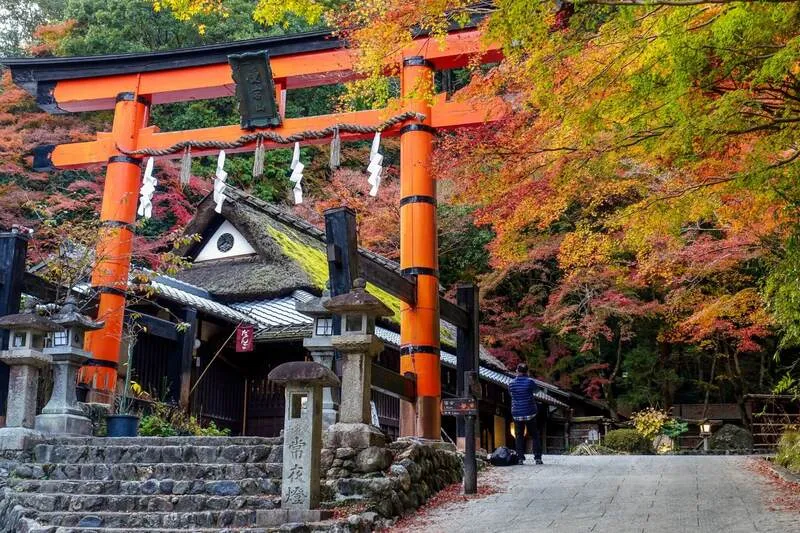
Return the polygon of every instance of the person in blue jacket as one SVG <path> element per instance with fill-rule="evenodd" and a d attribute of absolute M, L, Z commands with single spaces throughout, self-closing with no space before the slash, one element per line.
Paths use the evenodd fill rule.
<path fill-rule="evenodd" d="M 523 464 L 525 453 L 525 429 L 533 440 L 533 448 L 535 463 L 542 464 L 542 451 L 537 422 L 538 407 L 534 395 L 539 389 L 535 381 L 529 377 L 527 364 L 522 363 L 517 366 L 516 375 L 509 386 L 512 402 L 512 416 L 514 420 L 516 440 L 516 450 L 519 457 L 519 464 Z"/>

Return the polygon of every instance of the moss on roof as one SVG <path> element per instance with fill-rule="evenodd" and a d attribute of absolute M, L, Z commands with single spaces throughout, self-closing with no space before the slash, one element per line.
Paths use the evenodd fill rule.
<path fill-rule="evenodd" d="M 328 279 L 328 268 L 326 256 L 321 250 L 291 238 L 288 233 L 282 232 L 272 226 L 265 226 L 270 236 L 281 248 L 283 253 L 298 264 L 306 273 L 314 285 L 320 289 L 324 288 Z"/>
<path fill-rule="evenodd" d="M 328 269 L 327 258 L 322 250 L 292 238 L 288 233 L 282 232 L 271 226 L 267 226 L 268 234 L 278 243 L 285 255 L 297 263 L 306 273 L 317 288 L 324 289 L 328 279 Z M 385 291 L 370 283 L 367 283 L 367 290 L 393 311 L 393 316 L 387 319 L 393 322 L 400 324 L 400 300 Z"/>

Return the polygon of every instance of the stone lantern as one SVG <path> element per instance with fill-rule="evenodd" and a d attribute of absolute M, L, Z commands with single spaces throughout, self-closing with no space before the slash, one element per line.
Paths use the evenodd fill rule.
<path fill-rule="evenodd" d="M 35 428 L 43 433 L 65 435 L 92 435 L 92 425 L 90 419 L 84 415 L 77 403 L 76 388 L 78 370 L 91 358 L 91 354 L 83 349 L 85 332 L 100 329 L 103 322 L 96 322 L 79 312 L 74 298 L 70 295 L 57 314 L 50 318 L 64 330 L 54 332 L 51 337 L 51 341 L 44 352 L 51 357 L 53 366 L 53 387 L 51 397 L 36 420 Z"/>
<path fill-rule="evenodd" d="M 303 339 L 303 345 L 309 352 L 314 361 L 333 371 L 334 367 L 335 350 L 332 344 L 333 328 L 333 313 L 325 308 L 324 304 L 330 300 L 330 292 L 326 289 L 320 298 L 315 298 L 307 302 L 299 302 L 295 305 L 297 311 L 308 316 L 313 319 L 312 336 Z M 337 421 L 338 413 L 338 397 L 334 396 L 334 391 L 331 387 L 323 388 L 322 410 L 322 428 L 326 429 Z"/>
<path fill-rule="evenodd" d="M 21 313 L 0 317 L 0 328 L 9 330 L 9 348 L 0 352 L 0 360 L 10 367 L 6 422 L 6 428 L 0 428 L 0 449 L 15 450 L 25 449 L 30 439 L 41 438 L 41 434 L 33 429 L 36 409 L 38 384 L 40 369 L 51 362 L 50 354 L 43 353 L 48 335 L 63 331 L 62 327 L 50 320 L 35 313 L 33 304 Z"/>
<path fill-rule="evenodd" d="M 340 316 L 342 324 L 342 334 L 333 336 L 331 340 L 333 347 L 343 355 L 342 384 L 342 395 L 339 420 L 343 423 L 361 423 L 369 425 L 372 421 L 370 400 L 371 394 L 371 370 L 373 358 L 383 350 L 383 344 L 374 334 L 376 318 L 394 314 L 385 304 L 366 291 L 364 279 L 359 278 L 354 281 L 352 290 L 345 294 L 335 296 L 323 304 L 327 310 Z"/>

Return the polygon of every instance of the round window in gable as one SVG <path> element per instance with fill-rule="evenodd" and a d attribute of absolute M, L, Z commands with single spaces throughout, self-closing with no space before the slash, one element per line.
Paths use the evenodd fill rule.
<path fill-rule="evenodd" d="M 229 251 L 233 248 L 234 242 L 234 238 L 232 234 L 228 233 L 224 233 L 220 235 L 217 241 L 217 247 L 219 251 L 224 253 Z"/>

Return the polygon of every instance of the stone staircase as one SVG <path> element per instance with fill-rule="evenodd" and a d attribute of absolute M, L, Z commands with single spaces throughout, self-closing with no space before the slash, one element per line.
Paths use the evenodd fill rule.
<path fill-rule="evenodd" d="M 26 531 L 40 533 L 139 531 L 267 531 L 259 526 L 259 511 L 279 508 L 282 460 L 282 439 L 275 438 L 234 437 L 143 437 L 139 438 L 58 438 L 36 444 L 27 460 L 11 466 L 0 504 L 0 532 Z"/>

